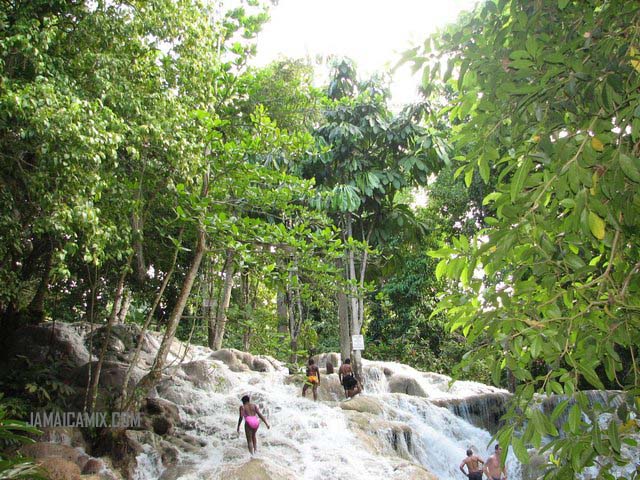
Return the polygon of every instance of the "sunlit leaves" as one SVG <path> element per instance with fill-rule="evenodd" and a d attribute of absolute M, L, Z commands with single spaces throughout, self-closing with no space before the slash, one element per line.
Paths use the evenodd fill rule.
<path fill-rule="evenodd" d="M 557 2 L 489 2 L 431 41 L 442 55 L 420 50 L 415 55 L 432 55 L 432 62 L 454 63 L 452 79 L 443 79 L 453 101 L 443 111 L 452 126 L 452 141 L 458 150 L 459 170 L 469 186 L 476 169 L 483 180 L 498 179 L 495 191 L 485 193 L 484 203 L 496 209 L 470 250 L 455 242 L 441 252 L 437 274 L 458 283 L 465 266 L 479 265 L 485 275 L 482 281 L 468 283 L 467 293 L 445 297 L 442 307 L 455 317 L 455 327 L 475 339 L 482 331 L 496 342 L 469 359 L 492 357 L 494 380 L 499 383 L 505 368 L 519 381 L 517 401 L 523 410 L 532 402 L 535 391 L 573 396 L 583 388 L 638 389 L 637 346 L 640 342 L 637 294 L 640 290 L 638 228 L 640 220 L 638 140 L 640 77 L 631 61 L 638 55 L 629 48 L 628 35 L 636 37 L 639 10 L 633 2 L 601 1 L 586 3 L 561 0 Z M 555 456 L 555 478 L 564 478 L 594 463 L 592 443 L 599 444 L 597 454 L 612 457 L 599 460 L 603 473 L 613 464 L 630 460 L 615 444 L 630 436 L 609 425 L 612 442 L 597 441 L 598 429 L 581 420 L 591 407 L 581 401 L 571 405 L 567 440 L 557 439 L 549 445 Z M 538 414 L 529 413 L 524 445 L 513 439 L 517 455 L 524 459 L 523 448 L 546 434 L 556 435 Z M 469 306 L 479 295 L 483 299 L 481 308 Z M 487 157 L 488 144 L 499 153 Z M 514 409 L 511 419 L 522 419 L 521 413 Z M 610 404 L 599 411 L 611 411 Z"/>

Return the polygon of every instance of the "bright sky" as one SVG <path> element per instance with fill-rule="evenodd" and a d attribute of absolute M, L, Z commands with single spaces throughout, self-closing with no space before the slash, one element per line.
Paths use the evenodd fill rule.
<path fill-rule="evenodd" d="M 264 65 L 280 57 L 300 58 L 308 56 L 312 58 L 334 54 L 351 57 L 356 62 L 360 76 L 369 75 L 374 72 L 387 70 L 398 61 L 401 52 L 425 40 L 427 36 L 446 24 L 454 22 L 461 10 L 470 10 L 478 0 L 279 0 L 278 5 L 271 9 L 271 21 L 266 25 L 258 38 L 258 54 L 256 60 L 257 65 Z M 416 89 L 419 82 L 419 76 L 412 77 L 407 67 L 394 74 L 392 88 L 393 104 L 408 103 L 416 98 Z"/>

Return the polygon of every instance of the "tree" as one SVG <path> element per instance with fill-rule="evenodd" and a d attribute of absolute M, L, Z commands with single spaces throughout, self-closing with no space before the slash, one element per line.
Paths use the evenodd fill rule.
<path fill-rule="evenodd" d="M 360 351 L 351 353 L 350 336 L 361 333 L 364 322 L 364 296 L 367 269 L 373 249 L 384 245 L 386 228 L 393 228 L 394 220 L 407 221 L 405 227 L 409 226 L 412 218 L 409 208 L 397 202 L 396 194 L 403 189 L 425 184 L 431 172 L 437 171 L 446 158 L 444 146 L 432 131 L 420 125 L 428 110 L 425 104 L 408 107 L 399 114 L 393 115 L 387 107 L 388 92 L 379 78 L 358 82 L 353 64 L 344 60 L 335 63 L 327 94 L 324 118 L 316 132 L 322 154 L 311 158 L 305 166 L 304 175 L 313 177 L 320 188 L 330 193 L 322 207 L 332 212 L 341 231 L 347 254 L 341 263 L 348 294 L 339 298 L 339 308 L 341 327 L 341 352 L 343 357 L 353 357 L 356 374 L 360 375 Z"/>
<path fill-rule="evenodd" d="M 437 271 L 465 288 L 445 298 L 439 308 L 448 310 L 454 329 L 460 329 L 472 340 L 486 333 L 492 338 L 468 359 L 487 358 L 493 363 L 493 379 L 499 383 L 501 369 L 510 368 L 518 384 L 509 419 L 497 438 L 512 445 L 519 460 L 528 461 L 527 446 L 540 447 L 544 436 L 553 439 L 543 448 L 553 453 L 546 478 L 568 478 L 597 463 L 604 478 L 615 478 L 609 473 L 615 464 L 631 464 L 638 426 L 629 412 L 638 406 L 631 400 L 616 412 L 613 404 L 591 409 L 582 390 L 616 388 L 637 396 L 640 385 L 637 359 L 640 340 L 640 249 L 638 231 L 640 224 L 640 81 L 638 57 L 640 10 L 636 2 L 613 0 L 538 2 L 500 0 L 486 2 L 439 36 L 431 38 L 412 58 L 423 71 L 425 85 L 439 77 L 455 90 L 453 102 L 443 111 L 453 126 L 451 136 L 462 163 L 457 173 L 470 179 L 476 170 L 485 181 L 495 175 L 496 187 L 483 201 L 494 206 L 496 216 L 484 219 L 489 226 L 470 238 L 462 234 L 433 254 L 442 259 Z M 549 420 L 537 406 L 537 393 L 564 395 Z M 553 422 L 568 412 L 568 419 L 559 430 Z M 603 412 L 613 413 L 612 417 L 600 417 Z M 481 268 L 485 278 L 475 278 Z"/>

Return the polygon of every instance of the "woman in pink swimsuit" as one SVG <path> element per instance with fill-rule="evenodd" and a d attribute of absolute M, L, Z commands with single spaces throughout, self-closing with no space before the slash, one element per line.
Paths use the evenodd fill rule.
<path fill-rule="evenodd" d="M 243 405 L 239 407 L 239 418 L 237 428 L 238 435 L 243 418 L 245 421 L 245 432 L 249 451 L 252 455 L 256 452 L 257 448 L 256 432 L 260 424 L 261 419 L 270 430 L 270 426 L 259 410 L 258 406 L 250 402 L 250 397 L 246 395 L 242 397 Z"/>

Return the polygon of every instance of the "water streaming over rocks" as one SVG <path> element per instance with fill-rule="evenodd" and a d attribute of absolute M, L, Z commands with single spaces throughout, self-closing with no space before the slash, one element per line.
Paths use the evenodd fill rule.
<path fill-rule="evenodd" d="M 138 480 L 262 479 L 355 480 L 384 479 L 391 480 L 460 479 L 458 467 L 468 447 L 485 459 L 492 451 L 491 436 L 497 429 L 509 397 L 506 391 L 474 382 L 453 381 L 447 376 L 419 371 L 400 363 L 363 361 L 364 394 L 346 401 L 337 374 L 322 375 L 318 402 L 313 402 L 310 390 L 306 399 L 301 397 L 303 374 L 290 375 L 284 365 L 271 358 L 228 349 L 213 352 L 207 348 L 190 346 L 174 341 L 165 375 L 144 404 L 142 427 L 109 436 L 92 454 L 110 456 L 102 465 L 97 458 L 88 459 L 101 467 L 100 480 L 119 478 L 117 468 L 128 478 Z M 86 371 L 102 341 L 101 333 L 81 324 L 45 324 L 18 332 L 14 345 L 31 352 L 34 359 L 45 359 L 51 350 L 67 360 L 73 376 Z M 132 356 L 133 347 L 142 341 L 141 374 L 148 369 L 160 342 L 160 333 L 138 334 L 134 326 L 118 326 L 110 343 L 107 365 L 114 371 L 105 387 L 116 386 Z M 236 431 L 240 398 L 247 393 L 259 406 L 273 428 L 261 425 L 258 435 L 258 452 L 252 459 L 247 450 L 243 427 L 238 435 Z M 511 453 L 506 460 L 511 480 L 532 480 L 540 475 L 539 466 L 522 469 Z M 590 402 L 606 404 L 614 393 L 588 394 Z M 337 367 L 337 354 L 324 354 L 316 359 L 323 372 L 328 358 Z M 558 398 L 543 399 L 539 407 L 547 413 L 558 403 Z M 85 459 L 81 435 L 77 445 Z M 596 472 L 589 472 L 583 478 L 595 478 Z M 56 436 L 39 440 L 54 443 Z M 41 443 L 39 449 L 53 448 Z"/>
<path fill-rule="evenodd" d="M 217 352 L 212 357 L 225 358 L 226 362 L 210 357 L 183 365 L 157 387 L 158 395 L 179 405 L 188 433 L 207 444 L 199 451 L 181 452 L 180 466 L 163 471 L 162 479 L 267 478 L 326 479 L 369 479 L 376 478 L 401 479 L 447 479 L 459 477 L 458 465 L 470 446 L 485 457 L 489 454 L 491 433 L 474 426 L 445 407 L 434 404 L 431 399 L 443 401 L 502 391 L 472 382 L 457 382 L 451 385 L 449 377 L 419 372 L 402 364 L 364 361 L 365 394 L 345 402 L 336 374 L 322 376 L 319 403 L 300 396 L 300 387 L 277 362 L 270 360 L 272 371 L 231 371 L 227 363 L 236 370 L 243 353 L 228 351 L 225 356 Z M 263 425 L 259 429 L 257 460 L 250 462 L 243 430 L 236 434 L 239 400 L 246 393 L 258 404 L 272 426 L 270 431 Z M 147 453 L 139 455 L 139 480 L 156 478 L 158 461 Z M 509 478 L 520 479 L 519 467 L 514 458 L 508 457 Z M 392 392 L 393 383 L 413 389 L 411 394 Z M 258 470 L 264 476 L 254 476 Z"/>

